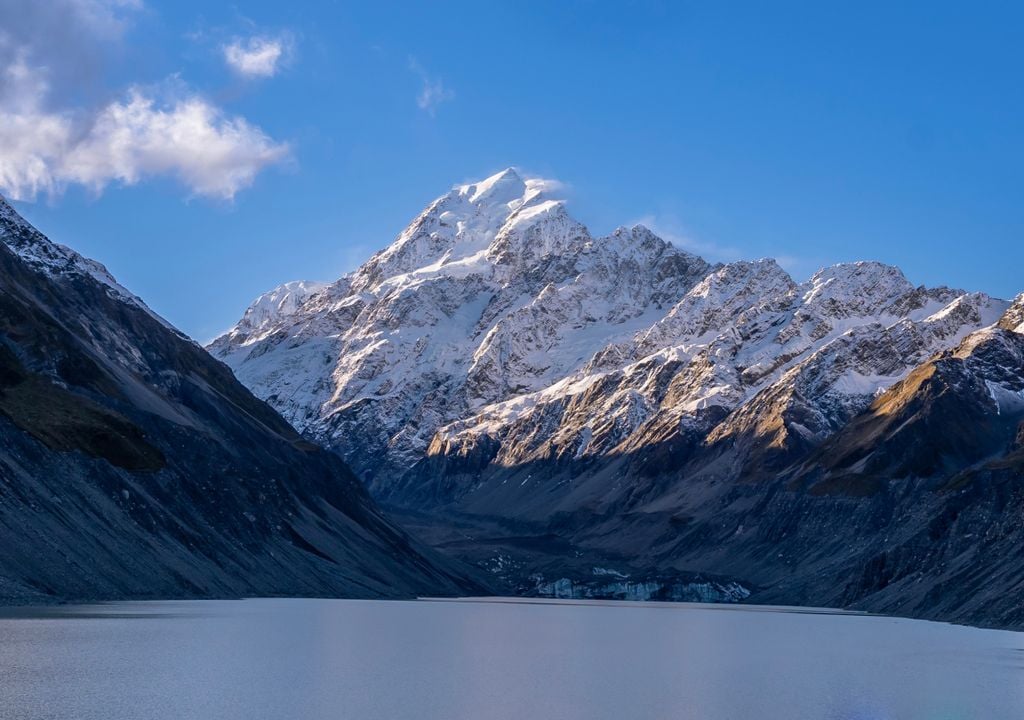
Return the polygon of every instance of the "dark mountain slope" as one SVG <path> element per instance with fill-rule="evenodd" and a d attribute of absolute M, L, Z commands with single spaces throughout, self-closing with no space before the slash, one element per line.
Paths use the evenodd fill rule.
<path fill-rule="evenodd" d="M 629 577 L 628 582 L 666 586 L 713 576 L 735 581 L 750 590 L 754 602 L 841 607 L 986 625 L 1024 627 L 1024 397 L 1024 336 L 1019 315 L 1022 297 L 998 325 L 973 333 L 955 347 L 928 360 L 821 441 L 807 436 L 808 414 L 800 389 L 783 395 L 773 388 L 725 418 L 714 418 L 715 434 L 668 432 L 662 422 L 630 449 L 599 460 L 551 457 L 517 465 L 494 464 L 491 456 L 448 450 L 426 458 L 416 467 L 425 487 L 442 487 L 458 501 L 440 502 L 431 515 L 408 516 L 438 545 L 485 566 L 492 557 L 504 558 L 496 571 L 526 592 L 551 592 L 549 583 L 562 576 L 575 594 L 605 586 L 608 569 Z M 444 530 L 457 522 L 459 533 Z"/>
<path fill-rule="evenodd" d="M 44 239 L 0 200 L 0 463 L 0 598 L 9 601 L 100 598 L 265 595 L 330 595 L 384 597 L 459 593 L 475 586 L 455 564 L 420 547 L 385 520 L 340 459 L 303 440 L 285 421 L 237 382 L 227 368 L 162 322 L 94 263 Z"/>

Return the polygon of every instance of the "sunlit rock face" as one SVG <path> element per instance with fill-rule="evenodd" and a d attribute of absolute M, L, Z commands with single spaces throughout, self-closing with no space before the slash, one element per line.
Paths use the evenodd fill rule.
<path fill-rule="evenodd" d="M 245 384 L 275 407 L 299 429 L 342 453 L 375 490 L 388 491 L 390 482 L 424 455 L 438 427 L 476 414 L 494 404 L 542 390 L 576 372 L 608 342 L 625 341 L 657 320 L 713 269 L 712 265 L 661 240 L 644 227 L 622 228 L 606 238 L 595 238 L 571 217 L 545 181 L 524 179 L 511 169 L 482 182 L 457 187 L 431 204 L 395 241 L 350 275 L 298 298 L 296 283 L 280 287 L 257 300 L 237 327 L 210 344 L 211 353 L 227 362 Z M 354 431 L 363 437 L 358 443 L 346 439 Z"/>
<path fill-rule="evenodd" d="M 819 442 L 868 405 L 875 396 L 935 352 L 952 347 L 968 333 L 996 321 L 1008 304 L 983 294 L 911 285 L 899 269 L 870 261 L 826 267 L 801 285 L 772 259 L 714 265 L 671 245 L 640 225 L 597 238 L 569 215 L 554 182 L 524 178 L 510 169 L 477 183 L 458 186 L 429 205 L 393 242 L 352 273 L 329 285 L 293 282 L 266 293 L 251 306 L 237 326 L 211 344 L 210 351 L 230 365 L 242 381 L 304 433 L 343 455 L 374 492 L 394 502 L 453 499 L 468 488 L 434 486 L 427 475 L 409 470 L 425 456 L 449 455 L 510 466 L 546 459 L 583 459 L 630 451 L 680 431 L 711 437 L 727 437 L 759 418 L 757 431 L 768 443 Z"/>

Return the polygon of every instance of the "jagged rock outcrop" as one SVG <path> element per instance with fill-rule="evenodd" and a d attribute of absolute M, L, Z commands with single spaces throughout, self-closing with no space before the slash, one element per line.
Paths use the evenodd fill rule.
<path fill-rule="evenodd" d="M 999 323 L 1001 328 L 1019 333 L 1024 333 L 1024 292 L 1016 298 Z"/>

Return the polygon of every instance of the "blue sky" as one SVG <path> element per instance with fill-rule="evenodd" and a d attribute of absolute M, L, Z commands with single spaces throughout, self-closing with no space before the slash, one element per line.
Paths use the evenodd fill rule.
<path fill-rule="evenodd" d="M 915 283 L 954 285 L 1007 297 L 1024 290 L 1024 205 L 1024 10 L 1019 3 L 721 3 L 657 2 L 217 3 L 149 0 L 0 0 L 0 192 L 25 198 L 16 206 L 50 236 L 100 260 L 159 312 L 200 341 L 232 325 L 253 296 L 287 279 L 333 279 L 388 243 L 429 201 L 458 182 L 480 178 L 509 165 L 566 183 L 571 211 L 597 234 L 641 220 L 713 260 L 778 256 L 799 280 L 831 262 L 871 258 L 899 265 Z"/>

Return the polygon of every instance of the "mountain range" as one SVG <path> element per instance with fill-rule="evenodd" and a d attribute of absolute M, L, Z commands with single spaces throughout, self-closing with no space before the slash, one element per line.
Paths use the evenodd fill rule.
<path fill-rule="evenodd" d="M 871 261 L 834 265 L 800 283 L 772 259 L 711 264 L 638 225 L 597 238 L 570 216 L 554 182 L 522 177 L 511 168 L 480 182 L 459 185 L 429 205 L 394 241 L 353 272 L 331 283 L 291 281 L 257 298 L 236 326 L 204 349 L 167 323 L 98 263 L 46 238 L 0 200 L 0 601 L 21 603 L 95 599 L 277 595 L 393 597 L 482 593 L 819 605 L 1000 626 L 1024 627 L 1024 341 L 1024 294 L 1010 301 L 952 288 L 913 286 L 898 268 Z"/>
<path fill-rule="evenodd" d="M 290 282 L 257 298 L 236 326 L 210 344 L 208 350 L 308 439 L 342 456 L 372 495 L 408 527 L 441 551 L 484 569 L 508 592 L 575 597 L 621 597 L 773 602 L 835 606 L 986 624 L 1024 624 L 1024 562 L 1016 551 L 1024 537 L 1024 295 L 1012 302 L 954 288 L 914 286 L 898 268 L 875 262 L 836 264 L 799 283 L 772 259 L 712 264 L 635 225 L 598 238 L 570 216 L 554 182 L 523 178 L 511 168 L 482 181 L 455 187 L 429 205 L 394 241 L 353 272 L 331 283 Z"/>
<path fill-rule="evenodd" d="M 282 595 L 376 597 L 461 594 L 481 589 L 472 572 L 421 544 L 387 520 L 340 458 L 305 439 L 267 405 L 244 388 L 223 365 L 157 315 L 97 263 L 46 239 L 0 198 L 0 603 L 21 603 L 132 598 L 223 597 Z"/>

